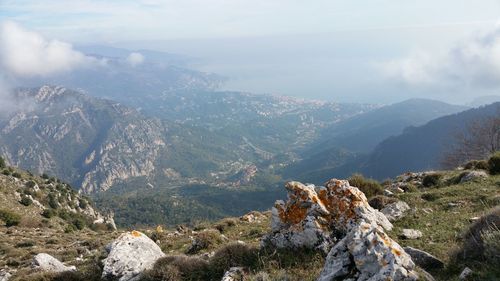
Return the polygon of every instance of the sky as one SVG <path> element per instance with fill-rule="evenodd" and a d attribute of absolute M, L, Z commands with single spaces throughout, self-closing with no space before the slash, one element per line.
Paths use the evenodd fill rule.
<path fill-rule="evenodd" d="M 96 62 L 75 51 L 73 46 L 102 45 L 128 48 L 132 50 L 149 49 L 182 54 L 196 58 L 190 67 L 229 77 L 224 89 L 297 96 L 306 98 L 355 102 L 393 102 L 414 97 L 438 99 L 461 104 L 480 96 L 500 94 L 500 1 L 479 0 L 471 1 L 449 0 L 434 1 L 422 0 L 415 1 L 387 0 L 360 1 L 245 0 L 146 0 L 138 1 L 120 0 L 112 1 L 0 0 L 0 20 L 3 24 L 0 45 L 4 76 L 27 75 L 48 75 Z M 132 52 L 128 60 L 132 64 L 149 60 L 138 52 Z M 15 46 L 19 45 L 20 39 L 27 46 L 21 53 Z M 32 53 L 32 57 L 23 57 L 27 53 Z M 50 69 L 44 69 L 43 65 L 51 65 Z"/>

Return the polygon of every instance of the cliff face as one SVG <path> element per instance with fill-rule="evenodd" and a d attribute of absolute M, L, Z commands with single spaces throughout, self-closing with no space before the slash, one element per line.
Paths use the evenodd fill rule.
<path fill-rule="evenodd" d="M 17 97 L 25 101 L 26 106 L 2 123 L 0 139 L 0 151 L 11 165 L 28 168 L 38 173 L 57 174 L 74 183 L 82 185 L 82 190 L 86 193 L 109 189 L 116 181 L 133 177 L 149 175 L 154 169 L 154 163 L 161 149 L 165 146 L 164 136 L 165 127 L 159 120 L 144 118 L 134 110 L 109 101 L 89 98 L 79 93 L 60 87 L 52 87 L 44 86 L 36 91 L 28 90 L 19 92 Z"/>

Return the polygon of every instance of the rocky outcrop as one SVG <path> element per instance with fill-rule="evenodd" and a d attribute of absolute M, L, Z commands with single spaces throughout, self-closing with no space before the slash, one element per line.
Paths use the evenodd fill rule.
<path fill-rule="evenodd" d="M 331 180 L 323 186 L 305 185 L 298 182 L 288 182 L 285 187 L 288 191 L 288 199 L 286 203 L 279 199 L 272 210 L 271 233 L 263 238 L 262 242 L 264 246 L 272 246 L 280 248 L 315 248 L 328 252 L 336 237 L 345 235 L 353 224 L 362 219 L 368 223 L 372 222 L 388 230 L 392 229 L 392 225 L 383 214 L 369 206 L 368 202 L 364 194 L 358 189 L 349 185 L 346 180 Z"/>
<path fill-rule="evenodd" d="M 123 234 L 108 246 L 106 248 L 108 255 L 103 261 L 103 270 L 102 277 L 103 279 L 107 278 L 118 279 L 119 281 L 138 280 L 142 272 L 153 267 L 154 263 L 160 258 L 165 256 L 160 247 L 144 234 L 137 231 L 131 231 Z"/>
<path fill-rule="evenodd" d="M 323 186 L 306 185 L 296 182 L 290 182 L 285 185 L 288 191 L 288 202 L 277 201 L 272 211 L 272 232 L 263 238 L 262 243 L 266 246 L 297 248 L 304 247 L 325 250 L 330 249 L 323 269 L 318 280 L 322 281 L 337 280 L 416 280 L 418 276 L 414 269 L 415 265 L 407 253 L 383 231 L 392 229 L 392 225 L 383 214 L 374 209 L 369 205 L 365 196 L 358 188 L 349 185 L 349 181 L 332 179 Z"/>
<path fill-rule="evenodd" d="M 32 263 L 32 267 L 37 270 L 49 272 L 59 272 L 72 271 L 76 270 L 76 266 L 66 266 L 61 262 L 57 259 L 50 255 L 45 253 L 40 253 L 33 257 Z"/>
<path fill-rule="evenodd" d="M 385 206 L 381 211 L 387 218 L 389 221 L 393 222 L 402 218 L 406 215 L 406 213 L 410 208 L 408 204 L 402 201 L 398 201 L 393 203 L 392 203 Z"/>

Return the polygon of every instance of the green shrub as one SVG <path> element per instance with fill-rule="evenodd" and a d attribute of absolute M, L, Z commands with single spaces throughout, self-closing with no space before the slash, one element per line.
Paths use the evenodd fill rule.
<path fill-rule="evenodd" d="M 81 218 L 77 218 L 72 221 L 74 222 L 72 222 L 75 227 L 79 230 L 81 230 L 85 228 L 86 224 L 85 220 Z"/>
<path fill-rule="evenodd" d="M 28 241 L 23 241 L 16 244 L 15 247 L 17 248 L 21 248 L 32 247 L 36 245 L 36 243 L 35 242 L 31 240 L 26 240 Z"/>
<path fill-rule="evenodd" d="M 23 196 L 20 201 L 21 204 L 25 206 L 29 206 L 33 203 L 32 199 L 31 199 L 27 196 Z"/>
<path fill-rule="evenodd" d="M 438 186 L 443 175 L 439 173 L 431 173 L 425 175 L 422 180 L 422 185 L 425 187 L 431 187 Z"/>
<path fill-rule="evenodd" d="M 49 176 L 45 173 L 43 173 L 41 177 L 44 179 L 49 179 Z"/>
<path fill-rule="evenodd" d="M 500 174 L 500 152 L 497 152 L 491 156 L 488 161 L 489 171 L 492 175 Z"/>
<path fill-rule="evenodd" d="M 67 233 L 71 233 L 77 230 L 75 226 L 73 224 L 69 224 L 65 227 L 64 232 Z"/>
<path fill-rule="evenodd" d="M 441 197 L 433 193 L 425 193 L 421 195 L 421 198 L 427 201 L 434 201 L 440 198 Z"/>
<path fill-rule="evenodd" d="M 13 171 L 12 176 L 18 178 L 22 178 L 22 175 L 18 172 L 14 172 Z"/>
<path fill-rule="evenodd" d="M 210 275 L 209 265 L 207 261 L 196 257 L 180 256 L 168 256 L 158 260 L 152 269 L 145 272 L 140 281 L 173 281 L 188 280 L 192 281 L 199 280 L 211 280 Z"/>
<path fill-rule="evenodd" d="M 210 229 L 197 233 L 192 244 L 188 250 L 185 252 L 188 254 L 195 254 L 203 250 L 222 243 L 222 239 L 219 231 L 213 229 Z"/>
<path fill-rule="evenodd" d="M 3 176 L 4 175 L 8 175 L 6 176 L 10 175 L 11 175 L 11 174 L 10 170 L 6 169 L 2 171 Z"/>
<path fill-rule="evenodd" d="M 6 163 L 4 158 L 2 157 L 0 157 L 0 168 L 2 169 L 6 167 Z"/>
<path fill-rule="evenodd" d="M 4 222 L 7 227 L 14 226 L 19 224 L 21 220 L 21 216 L 17 214 L 7 210 L 0 210 L 0 220 L 4 221 Z"/>
<path fill-rule="evenodd" d="M 222 233 L 228 228 L 235 226 L 237 224 L 237 220 L 234 218 L 226 218 L 218 222 L 214 227 Z"/>
<path fill-rule="evenodd" d="M 471 226 L 464 236 L 464 242 L 463 246 L 456 255 L 455 258 L 466 261 L 494 261 L 494 264 L 498 264 L 500 257 L 500 234 L 500 207 L 496 207 L 486 215 L 482 217 Z"/>
<path fill-rule="evenodd" d="M 59 206 L 59 204 L 56 198 L 55 194 L 51 193 L 49 193 L 48 198 L 48 202 L 50 207 L 54 209 L 57 209 Z"/>
<path fill-rule="evenodd" d="M 389 197 L 382 195 L 378 195 L 369 200 L 369 205 L 374 208 L 378 210 L 380 210 L 384 208 L 387 204 L 389 204 L 393 203 L 397 201 L 397 199 Z"/>
<path fill-rule="evenodd" d="M 377 195 L 383 194 L 383 189 L 379 182 L 375 180 L 365 178 L 363 175 L 359 174 L 353 174 L 348 180 L 351 186 L 354 186 L 361 190 L 366 196 L 368 198 L 370 198 Z"/>
<path fill-rule="evenodd" d="M 52 209 L 46 209 L 42 212 L 42 216 L 49 219 L 55 216 L 56 214 L 56 212 Z"/>
<path fill-rule="evenodd" d="M 488 161 L 484 160 L 471 160 L 464 165 L 464 169 L 468 169 L 468 170 L 472 169 L 476 169 L 489 170 L 489 166 Z"/>
<path fill-rule="evenodd" d="M 248 245 L 240 243 L 231 243 L 216 251 L 214 255 L 210 260 L 210 268 L 215 278 L 220 279 L 226 270 L 227 270 L 231 267 L 241 266 L 251 268 L 255 268 L 258 263 L 258 254 L 259 250 L 257 248 L 248 246 Z"/>

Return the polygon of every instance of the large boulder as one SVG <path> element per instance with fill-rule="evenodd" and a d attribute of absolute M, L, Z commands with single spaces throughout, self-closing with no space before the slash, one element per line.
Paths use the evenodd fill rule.
<path fill-rule="evenodd" d="M 39 253 L 33 257 L 32 264 L 33 269 L 49 272 L 59 272 L 72 271 L 76 270 L 76 266 L 67 266 L 65 265 L 57 259 L 50 255 L 45 253 Z"/>
<path fill-rule="evenodd" d="M 442 261 L 436 257 L 422 250 L 407 246 L 408 247 L 404 247 L 405 252 L 409 254 L 412 258 L 412 259 L 417 265 L 426 270 L 432 270 L 441 269 L 445 266 L 444 265 L 443 261 Z"/>
<path fill-rule="evenodd" d="M 332 179 L 323 186 L 306 185 L 294 181 L 286 183 L 285 187 L 288 191 L 288 199 L 286 203 L 279 199 L 272 210 L 271 227 L 271 232 L 262 239 L 263 246 L 273 246 L 279 248 L 316 248 L 328 252 L 336 237 L 342 237 L 348 232 L 351 226 L 361 219 L 368 223 L 372 222 L 388 230 L 393 227 L 384 215 L 370 206 L 364 194 L 358 188 L 350 186 L 348 181 Z"/>
<path fill-rule="evenodd" d="M 120 281 L 136 280 L 140 279 L 141 273 L 146 270 L 151 269 L 156 261 L 160 258 L 165 256 L 158 245 L 144 234 L 137 231 L 131 231 L 123 234 L 113 242 L 106 247 L 108 255 L 103 261 L 103 269 L 102 278 L 104 279 L 108 278 L 113 280 L 117 279 Z"/>

